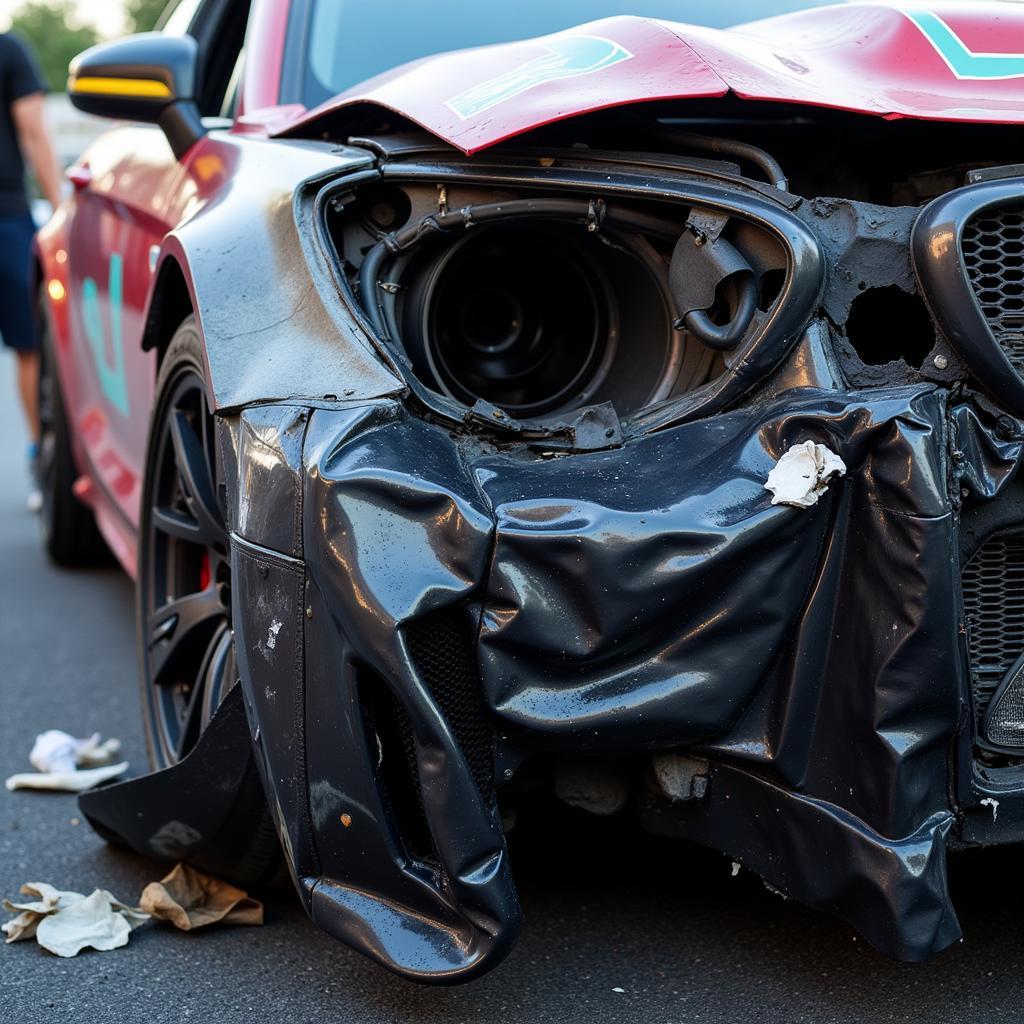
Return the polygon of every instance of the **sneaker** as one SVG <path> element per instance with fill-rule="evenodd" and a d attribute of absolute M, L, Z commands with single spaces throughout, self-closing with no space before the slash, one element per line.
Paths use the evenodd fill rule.
<path fill-rule="evenodd" d="M 28 450 L 30 489 L 27 501 L 27 507 L 30 513 L 37 514 L 43 509 L 43 497 L 41 487 L 39 457 L 39 444 L 30 444 Z"/>

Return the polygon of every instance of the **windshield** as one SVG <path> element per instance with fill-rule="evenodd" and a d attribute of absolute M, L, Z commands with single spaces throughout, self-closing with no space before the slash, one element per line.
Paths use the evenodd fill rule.
<path fill-rule="evenodd" d="M 782 13 L 827 5 L 829 0 L 652 0 L 506 0 L 501 4 L 474 0 L 314 0 L 307 25 L 303 91 L 303 100 L 310 108 L 356 84 L 403 63 L 440 52 L 530 38 L 610 16 L 628 14 L 721 28 Z"/>

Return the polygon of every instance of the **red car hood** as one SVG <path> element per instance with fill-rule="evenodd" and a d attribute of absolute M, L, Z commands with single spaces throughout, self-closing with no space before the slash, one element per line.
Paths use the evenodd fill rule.
<path fill-rule="evenodd" d="M 1024 121 L 1024 9 L 1008 2 L 938 3 L 925 6 L 853 4 L 814 9 L 720 30 L 626 16 L 600 20 L 545 37 L 434 56 L 400 67 L 357 86 L 286 126 L 279 134 L 306 134 L 329 122 L 344 131 L 346 112 L 372 103 L 398 113 L 469 154 L 544 124 L 610 107 L 652 100 L 717 97 L 730 93 L 745 99 L 809 104 L 883 116 L 982 122 Z"/>

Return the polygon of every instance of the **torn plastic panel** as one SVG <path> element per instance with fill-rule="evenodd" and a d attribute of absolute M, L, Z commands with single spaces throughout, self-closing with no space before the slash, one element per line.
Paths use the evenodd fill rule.
<path fill-rule="evenodd" d="M 303 468 L 290 459 L 287 472 L 302 478 L 304 593 L 298 560 L 288 559 L 290 585 L 282 586 L 275 556 L 259 547 L 277 528 L 254 520 L 235 542 L 240 645 L 257 652 L 271 614 L 303 628 L 277 672 L 253 656 L 243 672 L 268 787 L 283 826 L 304 819 L 305 834 L 289 833 L 289 856 L 318 923 L 404 974 L 450 980 L 491 967 L 510 947 L 519 918 L 492 789 L 470 765 L 466 706 L 454 706 L 429 658 L 410 641 L 419 624 L 449 615 L 464 622 L 472 656 L 462 686 L 479 686 L 496 750 L 624 754 L 688 748 L 702 750 L 713 763 L 703 800 L 648 807 L 654 827 L 694 836 L 737 856 L 793 897 L 837 911 L 890 956 L 921 960 L 959 935 L 944 880 L 944 839 L 952 821 L 946 785 L 961 708 L 953 517 L 948 495 L 945 393 L 919 386 L 857 393 L 790 391 L 766 404 L 626 441 L 621 449 L 549 459 L 520 447 L 505 451 L 419 420 L 395 402 L 311 414 Z M 807 438 L 829 445 L 850 468 L 810 510 L 773 506 L 763 484 L 769 470 L 791 444 Z M 274 415 L 287 431 L 295 410 L 256 412 L 265 434 Z M 292 745 L 267 742 L 285 713 Z M 386 730 L 373 719 L 383 705 L 396 727 Z"/>
<path fill-rule="evenodd" d="M 955 818 L 949 811 L 937 811 L 910 834 L 892 839 L 881 835 L 838 806 L 797 793 L 729 763 L 713 766 L 708 785 L 716 799 L 673 804 L 648 796 L 640 809 L 642 824 L 654 833 L 696 840 L 720 850 L 761 877 L 782 894 L 795 896 L 808 906 L 840 914 L 877 948 L 903 961 L 918 961 L 958 940 L 961 931 L 949 899 L 946 866 L 946 842 Z M 729 804 L 752 809 L 746 816 L 723 810 L 726 799 Z"/>
<path fill-rule="evenodd" d="M 77 802 L 92 827 L 108 841 L 128 846 L 147 857 L 170 862 L 184 860 L 211 873 L 243 883 L 257 881 L 268 863 L 251 861 L 255 874 L 243 867 L 241 855 L 248 845 L 247 839 L 240 845 L 236 814 L 244 821 L 266 798 L 253 762 L 241 688 L 236 686 L 229 691 L 193 750 L 173 767 L 81 794 Z"/>
<path fill-rule="evenodd" d="M 233 522 L 233 585 L 245 704 L 263 778 L 293 874 L 315 921 L 333 934 L 406 976 L 441 982 L 469 978 L 497 964 L 513 945 L 520 916 L 497 809 L 508 777 L 492 768 L 546 756 L 639 756 L 674 750 L 708 760 L 698 795 L 678 800 L 642 792 L 638 809 L 647 828 L 704 841 L 741 861 L 787 895 L 843 916 L 877 948 L 899 959 L 920 960 L 954 942 L 960 933 L 946 887 L 946 844 L 1007 839 L 1021 828 L 991 813 L 993 798 L 1012 808 L 1021 794 L 971 773 L 959 583 L 954 479 L 1004 482 L 978 486 L 988 494 L 1009 487 L 1020 444 L 999 439 L 990 418 L 964 402 L 947 409 L 948 393 L 925 385 L 848 393 L 812 388 L 789 390 L 758 405 L 624 441 L 620 448 L 569 456 L 502 447 L 423 421 L 394 401 L 309 413 L 302 446 L 294 438 L 306 411 L 284 405 L 247 410 L 230 425 L 224 446 L 239 481 L 278 481 L 274 493 L 293 502 L 290 518 L 279 505 Z M 808 510 L 772 505 L 763 481 L 782 453 L 803 439 L 827 445 L 849 467 Z M 91 796 L 90 815 L 131 838 L 130 821 L 97 811 L 113 788 Z M 301 536 L 300 558 L 271 548 Z"/>

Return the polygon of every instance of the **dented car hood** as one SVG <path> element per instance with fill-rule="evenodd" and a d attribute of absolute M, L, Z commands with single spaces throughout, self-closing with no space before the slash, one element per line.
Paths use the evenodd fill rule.
<path fill-rule="evenodd" d="M 469 154 L 549 123 L 609 108 L 646 101 L 712 98 L 732 94 L 742 99 L 815 105 L 892 118 L 1008 123 L 1024 120 L 1024 10 L 1007 2 L 891 6 L 879 4 L 853 4 L 809 10 L 722 30 L 628 16 L 605 19 L 540 38 L 450 53 L 413 62 L 354 87 L 284 128 L 281 135 L 304 135 L 330 128 L 343 132 L 369 104 L 395 112 Z"/>

